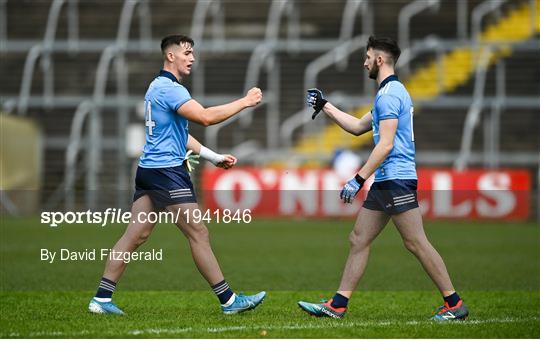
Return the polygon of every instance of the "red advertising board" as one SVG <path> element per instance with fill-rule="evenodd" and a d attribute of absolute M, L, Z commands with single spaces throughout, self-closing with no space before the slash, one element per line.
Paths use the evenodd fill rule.
<path fill-rule="evenodd" d="M 523 220 L 529 218 L 531 181 L 529 172 L 525 170 L 500 170 L 496 171 L 482 170 L 469 170 L 461 172 L 447 169 L 422 169 L 418 169 L 419 187 L 418 197 L 424 216 L 432 218 L 457 218 Z"/>
<path fill-rule="evenodd" d="M 202 175 L 203 198 L 207 209 L 250 209 L 253 216 L 289 216 L 318 217 L 355 216 L 360 208 L 373 180 L 369 179 L 361 192 L 352 204 L 345 204 L 339 200 L 339 193 L 344 183 L 350 178 L 343 178 L 331 169 L 280 169 L 240 167 L 228 170 L 206 168 Z M 462 172 L 441 168 L 419 168 L 418 173 L 418 198 L 423 215 L 429 218 L 453 218 L 523 220 L 529 218 L 531 181 L 529 172 L 525 170 L 469 170 Z"/>

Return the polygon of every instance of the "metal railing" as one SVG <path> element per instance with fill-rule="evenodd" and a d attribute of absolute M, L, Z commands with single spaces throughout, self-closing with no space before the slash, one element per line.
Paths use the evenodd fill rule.
<path fill-rule="evenodd" d="M 531 33 L 531 37 L 532 36 L 538 31 L 540 31 L 540 25 L 538 22 L 538 11 L 537 0 L 529 0 L 530 12 Z M 538 201 L 540 202 L 540 198 Z M 540 215 L 540 210 L 539 213 Z"/>
<path fill-rule="evenodd" d="M 26 59 L 22 78 L 17 110 L 18 114 L 25 114 L 26 112 L 31 88 L 35 65 L 39 57 L 41 57 L 41 68 L 44 75 L 43 93 L 45 106 L 51 107 L 53 103 L 54 93 L 54 69 L 51 55 L 53 48 L 58 22 L 60 11 L 67 0 L 54 0 L 49 11 L 45 33 L 42 43 L 38 44 L 31 48 Z M 68 46 L 71 51 L 76 51 L 78 47 L 78 23 L 77 0 L 69 0 L 68 17 Z"/>
<path fill-rule="evenodd" d="M 374 29 L 374 18 L 373 7 L 369 0 L 348 0 L 344 8 L 342 16 L 342 22 L 340 30 L 339 41 L 341 43 L 345 42 L 353 38 L 355 21 L 359 11 L 361 12 L 362 20 L 362 29 L 361 34 L 367 36 L 373 35 Z M 336 65 L 339 71 L 344 71 L 348 66 L 349 58 L 345 56 L 336 55 L 336 58 L 340 60 Z M 364 80 L 364 91 L 374 89 L 375 85 L 369 78 L 365 77 Z"/>
<path fill-rule="evenodd" d="M 78 153 L 81 147 L 82 130 L 85 120 L 91 112 L 93 108 L 93 102 L 88 100 L 81 103 L 74 114 L 70 130 L 70 135 L 65 154 L 66 161 L 65 162 L 64 179 L 63 183 L 64 187 L 65 207 L 65 211 L 72 211 L 75 206 L 75 192 L 74 188 L 77 175 L 77 159 Z"/>
<path fill-rule="evenodd" d="M 101 115 L 102 105 L 105 100 L 105 92 L 110 66 L 113 61 L 116 73 L 117 101 L 122 104 L 128 100 L 128 74 L 124 55 L 129 35 L 134 9 L 139 5 L 140 39 L 140 50 L 145 51 L 145 45 L 151 41 L 151 26 L 150 13 L 147 0 L 126 0 L 123 5 L 118 28 L 116 42 L 106 48 L 101 55 L 97 69 L 92 100 L 88 102 L 83 102 L 78 106 L 74 116 L 74 121 L 70 135 L 70 142 L 66 154 L 65 184 L 66 200 L 66 208 L 74 205 L 74 181 L 77 169 L 75 165 L 77 154 L 80 149 L 80 142 L 82 131 L 81 127 L 85 118 L 89 117 L 88 132 L 88 138 L 90 142 L 86 145 L 88 152 L 86 159 L 86 204 L 91 209 L 96 206 L 99 183 L 98 177 L 101 167 L 101 158 L 102 120 Z M 117 184 L 118 190 L 126 190 L 128 178 L 125 169 L 128 163 L 125 148 L 126 137 L 124 132 L 128 122 L 129 108 L 125 105 L 118 105 L 118 164 L 119 168 Z M 123 205 L 125 199 L 119 195 L 119 204 Z"/>
<path fill-rule="evenodd" d="M 354 26 L 358 12 L 361 11 L 362 17 L 362 35 L 370 35 L 374 32 L 374 27 L 373 11 L 369 1 L 367 0 L 348 0 L 343 11 L 339 39 L 340 44 L 354 38 Z"/>
<path fill-rule="evenodd" d="M 484 156 L 485 158 L 484 163 L 487 167 L 494 168 L 498 168 L 500 161 L 499 157 L 500 149 L 499 145 L 500 139 L 500 123 L 501 115 L 505 105 L 506 97 L 506 85 L 505 62 L 503 59 L 499 59 L 496 66 L 496 99 L 491 106 L 491 111 L 484 123 Z"/>
<path fill-rule="evenodd" d="M 437 70 L 437 83 L 439 92 L 444 91 L 444 69 L 443 60 L 445 49 L 445 43 L 435 36 L 431 34 L 424 39 L 415 43 L 414 45 L 409 47 L 402 51 L 402 53 L 396 65 L 396 69 L 406 74 L 410 71 L 410 66 L 413 61 L 421 55 L 425 53 L 431 53 L 435 52 L 436 56 Z M 463 45 L 459 42 L 457 45 L 453 45 L 453 48 Z"/>
<path fill-rule="evenodd" d="M 308 89 L 312 87 L 316 87 L 316 79 L 319 73 L 325 69 L 335 64 L 339 64 L 342 58 L 348 58 L 348 56 L 364 46 L 367 40 L 367 35 L 362 35 L 337 47 L 310 63 L 306 68 L 304 83 L 304 89 Z M 293 132 L 304 125 L 304 135 L 307 135 L 321 128 L 325 123 L 325 116 L 319 117 L 316 122 L 312 123 L 310 117 L 308 108 L 304 108 L 291 116 L 282 123 L 280 136 L 284 142 L 284 146 L 292 146 Z M 398 69 L 401 69 L 423 53 L 436 51 L 438 63 L 442 64 L 443 45 L 439 40 L 433 37 L 428 37 L 421 42 L 417 44 L 412 48 L 407 49 L 403 57 L 399 60 Z M 438 84 L 442 88 L 444 80 L 441 67 L 438 74 Z M 369 87 L 365 87 L 364 93 L 368 92 Z M 365 74 L 364 79 L 371 81 Z"/>
<path fill-rule="evenodd" d="M 7 17 L 7 0 L 0 0 L 0 50 L 4 50 L 6 48 L 7 36 L 7 24 L 8 26 Z"/>
<path fill-rule="evenodd" d="M 468 0 L 457 0 L 456 4 L 457 8 L 456 13 L 457 17 L 456 18 L 457 27 L 456 34 L 458 40 L 464 41 L 468 38 Z"/>
<path fill-rule="evenodd" d="M 471 37 L 475 45 L 478 46 L 480 39 L 480 34 L 482 30 L 481 24 L 483 18 L 493 11 L 499 9 L 507 0 L 486 0 L 478 5 L 472 10 L 471 17 L 472 26 L 471 33 Z"/>
<path fill-rule="evenodd" d="M 361 35 L 343 43 L 309 63 L 305 70 L 304 79 L 304 89 L 306 90 L 316 86 L 316 82 L 318 74 L 327 68 L 340 62 L 342 58 L 346 58 L 353 53 L 365 46 L 367 37 L 363 35 Z M 304 134 L 307 135 L 311 131 L 318 129 L 323 125 L 325 120 L 323 115 L 317 119 L 315 124 L 307 124 L 311 119 L 308 113 L 311 110 L 307 107 L 293 114 L 282 123 L 280 131 L 280 135 L 284 145 L 288 147 L 292 146 L 293 133 L 297 129 L 304 126 L 306 130 Z"/>
<path fill-rule="evenodd" d="M 402 50 L 410 48 L 410 22 L 413 16 L 427 9 L 430 9 L 434 11 L 438 11 L 440 7 L 440 0 L 415 0 L 401 9 L 398 18 L 398 44 Z M 410 72 L 409 66 L 407 63 L 404 67 L 404 72 L 407 76 Z"/>
<path fill-rule="evenodd" d="M 275 137 L 279 130 L 279 114 L 280 84 L 279 61 L 276 55 L 279 31 L 284 14 L 288 19 L 286 44 L 288 52 L 294 52 L 298 50 L 299 32 L 299 23 L 298 10 L 293 1 L 274 0 L 270 7 L 264 41 L 255 48 L 249 59 L 244 86 L 244 93 L 254 86 L 258 85 L 262 68 L 266 69 L 267 77 L 267 87 L 264 100 L 259 107 L 266 106 L 267 148 L 274 148 L 278 147 L 278 141 Z M 220 124 L 207 128 L 205 132 L 205 141 L 211 148 L 217 148 L 218 135 L 220 130 L 238 120 L 241 128 L 245 129 L 252 124 L 254 108 L 247 108 L 243 112 Z M 243 142 L 235 147 L 237 152 L 244 152 L 244 146 L 246 146 L 253 151 L 254 142 L 247 143 Z"/>
<path fill-rule="evenodd" d="M 196 4 L 194 11 L 191 29 L 191 37 L 197 45 L 203 45 L 206 17 L 210 15 L 212 22 L 212 39 L 209 45 L 212 49 L 211 52 L 214 53 L 224 50 L 225 44 L 225 22 L 223 5 L 221 0 L 199 0 Z M 195 97 L 202 97 L 205 92 L 205 63 L 203 59 L 199 59 L 193 66 L 192 87 L 193 93 Z"/>
<path fill-rule="evenodd" d="M 460 171 L 466 169 L 471 150 L 474 130 L 478 124 L 483 105 L 486 75 L 490 59 L 492 56 L 492 49 L 488 47 L 482 50 L 476 70 L 474 90 L 473 96 L 474 100 L 467 114 L 463 134 L 459 156 L 454 163 L 454 167 Z"/>

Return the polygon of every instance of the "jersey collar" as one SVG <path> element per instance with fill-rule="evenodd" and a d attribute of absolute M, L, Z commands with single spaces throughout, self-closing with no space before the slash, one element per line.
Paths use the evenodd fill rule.
<path fill-rule="evenodd" d="M 180 84 L 180 82 L 178 80 L 171 72 L 161 69 L 159 75 L 160 76 L 165 77 L 171 80 L 172 81 Z"/>
<path fill-rule="evenodd" d="M 385 86 L 385 85 L 391 81 L 399 81 L 398 76 L 394 74 L 389 76 L 382 81 L 379 87 L 379 90 Z"/>

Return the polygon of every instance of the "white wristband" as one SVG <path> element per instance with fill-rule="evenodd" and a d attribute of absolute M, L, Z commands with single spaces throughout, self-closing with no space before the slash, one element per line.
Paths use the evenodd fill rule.
<path fill-rule="evenodd" d="M 201 145 L 201 148 L 199 154 L 202 158 L 209 161 L 215 165 L 219 164 L 225 160 L 225 156 L 218 154 L 206 147 Z"/>

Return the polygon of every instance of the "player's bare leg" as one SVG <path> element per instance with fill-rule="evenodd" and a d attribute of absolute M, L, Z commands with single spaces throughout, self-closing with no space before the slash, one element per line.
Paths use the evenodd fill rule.
<path fill-rule="evenodd" d="M 364 273 L 368 261 L 371 243 L 382 231 L 389 220 L 389 216 L 385 212 L 361 208 L 356 221 L 354 228 L 349 237 L 350 246 L 349 255 L 343 273 L 339 289 L 333 298 L 329 301 L 322 303 L 311 303 L 303 301 L 297 302 L 300 308 L 311 315 L 321 317 L 341 318 L 345 316 L 348 301 Z"/>
<path fill-rule="evenodd" d="M 193 213 L 200 208 L 197 203 L 181 203 L 166 208 L 180 218 L 176 222 L 177 227 L 181 230 L 188 240 L 190 245 L 192 256 L 199 271 L 211 286 L 220 301 L 222 311 L 226 314 L 233 314 L 242 312 L 253 309 L 259 305 L 265 298 L 267 292 L 261 292 L 254 295 L 246 296 L 242 294 L 236 296 L 225 280 L 217 260 L 211 247 L 208 228 L 202 222 L 195 219 Z"/>
<path fill-rule="evenodd" d="M 145 243 L 156 224 L 147 222 L 143 223 L 139 220 L 139 216 L 145 215 L 146 217 L 149 213 L 154 211 L 154 206 L 149 196 L 145 195 L 136 200 L 133 204 L 131 212 L 132 219 L 121 238 L 117 242 L 112 249 L 113 251 L 122 252 L 133 252 L 140 246 Z M 128 264 L 122 260 L 115 260 L 110 257 L 108 258 L 103 276 L 111 281 L 118 282 Z"/>
<path fill-rule="evenodd" d="M 121 237 L 114 246 L 112 250 L 117 252 L 130 253 L 134 251 L 147 240 L 154 227 L 155 223 L 141 223 L 140 217 L 143 212 L 147 214 L 155 210 L 153 204 L 149 197 L 145 195 L 136 200 L 132 206 L 132 220 Z M 117 283 L 121 277 L 127 265 L 123 260 L 117 260 L 109 256 L 105 268 L 96 296 L 90 302 L 88 308 L 91 313 L 124 315 L 123 311 L 112 302 L 112 295 L 115 289 Z"/>
<path fill-rule="evenodd" d="M 421 214 L 419 208 L 415 208 L 392 216 L 393 221 L 401 235 L 406 248 L 417 257 L 426 271 L 441 293 L 445 301 L 444 305 L 440 308 L 432 319 L 436 321 L 443 321 L 463 320 L 467 318 L 469 313 L 468 309 L 454 289 L 446 267 L 442 258 L 428 240 L 423 227 Z"/>
<path fill-rule="evenodd" d="M 402 237 L 405 247 L 418 258 L 424 268 L 443 296 L 448 296 L 455 292 L 446 267 L 442 258 L 429 241 L 425 233 L 423 226 L 422 217 L 419 208 L 415 208 L 399 214 L 393 215 L 392 219 Z"/>
<path fill-rule="evenodd" d="M 362 208 L 358 214 L 354 228 L 349 236 L 349 242 L 350 246 L 349 255 L 343 273 L 338 292 L 345 297 L 350 298 L 357 285 L 364 273 L 368 261 L 371 244 L 384 228 L 389 221 L 389 217 L 385 212 Z"/>
<path fill-rule="evenodd" d="M 190 245 L 192 256 L 199 271 L 210 285 L 214 285 L 223 280 L 224 278 L 217 260 L 212 250 L 210 243 L 209 232 L 206 226 L 200 221 L 193 219 L 193 211 L 200 209 L 197 203 L 185 203 L 183 204 L 178 204 L 167 207 L 167 209 L 179 217 L 179 220 L 175 222 L 177 226 L 188 239 Z M 187 210 L 190 214 L 189 221 L 185 213 Z M 178 209 L 181 211 L 177 214 Z"/>

